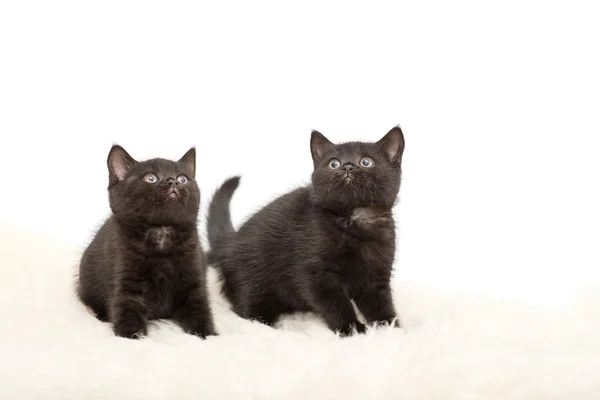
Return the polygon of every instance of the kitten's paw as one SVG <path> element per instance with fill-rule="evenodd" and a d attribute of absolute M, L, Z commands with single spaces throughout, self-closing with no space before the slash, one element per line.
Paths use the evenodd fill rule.
<path fill-rule="evenodd" d="M 209 336 L 216 336 L 218 335 L 216 331 L 212 322 L 208 322 L 206 323 L 200 323 L 192 324 L 188 326 L 183 326 L 184 331 L 189 334 L 197 336 L 203 339 L 207 338 Z"/>
<path fill-rule="evenodd" d="M 356 333 L 360 334 L 364 334 L 366 331 L 366 326 L 359 322 L 355 322 L 357 323 L 351 323 L 338 330 L 338 332 L 342 337 L 346 337 L 351 336 Z"/>
<path fill-rule="evenodd" d="M 251 318 L 251 320 L 256 321 L 265 325 L 267 325 L 273 328 L 277 320 L 276 319 L 263 316 L 258 316 L 260 317 L 255 317 Z"/>
<path fill-rule="evenodd" d="M 216 336 L 218 335 L 216 331 L 215 331 L 213 327 L 207 327 L 209 328 L 200 329 L 196 329 L 187 331 L 187 333 L 200 337 L 201 339 L 205 339 L 209 336 Z"/>
<path fill-rule="evenodd" d="M 356 329 L 357 333 L 362 334 L 366 333 L 366 326 L 363 324 L 359 322 L 356 325 Z"/>
<path fill-rule="evenodd" d="M 389 319 L 375 321 L 374 324 L 376 328 L 381 327 L 386 327 L 390 326 L 396 328 L 400 328 L 402 327 L 400 323 L 398 318 L 394 317 Z"/>
<path fill-rule="evenodd" d="M 147 327 L 145 323 L 140 321 L 128 320 L 122 320 L 114 323 L 113 330 L 116 336 L 132 339 L 138 339 L 147 335 Z"/>

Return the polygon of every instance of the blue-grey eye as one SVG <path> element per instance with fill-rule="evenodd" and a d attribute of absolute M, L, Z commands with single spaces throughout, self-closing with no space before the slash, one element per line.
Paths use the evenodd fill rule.
<path fill-rule="evenodd" d="M 369 168 L 373 166 L 374 164 L 374 162 L 372 158 L 368 157 L 363 157 L 360 162 L 360 165 L 365 168 Z"/>
<path fill-rule="evenodd" d="M 183 175 L 181 175 L 177 177 L 177 181 L 182 184 L 184 184 L 188 182 L 188 179 Z"/>
<path fill-rule="evenodd" d="M 149 173 L 144 178 L 145 181 L 149 183 L 155 183 L 159 180 L 158 179 L 155 174 Z"/>
<path fill-rule="evenodd" d="M 341 162 L 337 159 L 332 159 L 329 163 L 329 165 L 328 165 L 330 169 L 336 169 L 340 167 L 341 166 Z"/>

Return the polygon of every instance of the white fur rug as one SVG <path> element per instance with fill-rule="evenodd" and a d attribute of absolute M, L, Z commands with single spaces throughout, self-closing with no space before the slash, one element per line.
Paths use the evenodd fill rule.
<path fill-rule="evenodd" d="M 0 236 L 2 263 L 0 283 L 0 312 L 4 321 L 0 333 L 0 399 L 402 399 L 568 399 L 579 400 L 600 398 L 600 290 L 582 293 L 560 312 L 546 313 L 516 303 L 496 302 L 472 295 L 445 296 L 409 286 L 396 286 L 397 307 L 406 329 L 372 329 L 367 335 L 341 339 L 330 332 L 316 318 L 306 315 L 286 318 L 274 329 L 235 317 L 219 294 L 213 273 L 211 279 L 216 325 L 222 335 L 203 341 L 183 333 L 178 327 L 166 322 L 157 322 L 146 340 L 134 341 L 113 337 L 109 325 L 97 321 L 76 299 L 72 290 L 72 272 L 79 254 L 71 248 L 28 233 L 9 231 L 3 227 Z"/>

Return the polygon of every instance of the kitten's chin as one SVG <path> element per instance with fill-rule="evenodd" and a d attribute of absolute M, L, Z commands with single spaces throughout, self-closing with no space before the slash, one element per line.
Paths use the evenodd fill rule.
<path fill-rule="evenodd" d="M 156 198 L 156 202 L 160 204 L 160 203 L 165 204 L 181 202 L 182 198 L 183 200 L 183 195 L 178 191 L 174 189 L 172 189 L 166 193 L 162 194 Z"/>

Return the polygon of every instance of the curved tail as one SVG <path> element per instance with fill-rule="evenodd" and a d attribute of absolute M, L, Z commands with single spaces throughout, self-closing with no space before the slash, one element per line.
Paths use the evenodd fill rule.
<path fill-rule="evenodd" d="M 217 242 L 217 239 L 225 235 L 235 232 L 231 219 L 230 208 L 230 202 L 232 197 L 240 182 L 240 177 L 236 176 L 228 179 L 222 185 L 214 194 L 209 207 L 207 221 L 207 235 L 211 248 L 214 248 Z"/>

